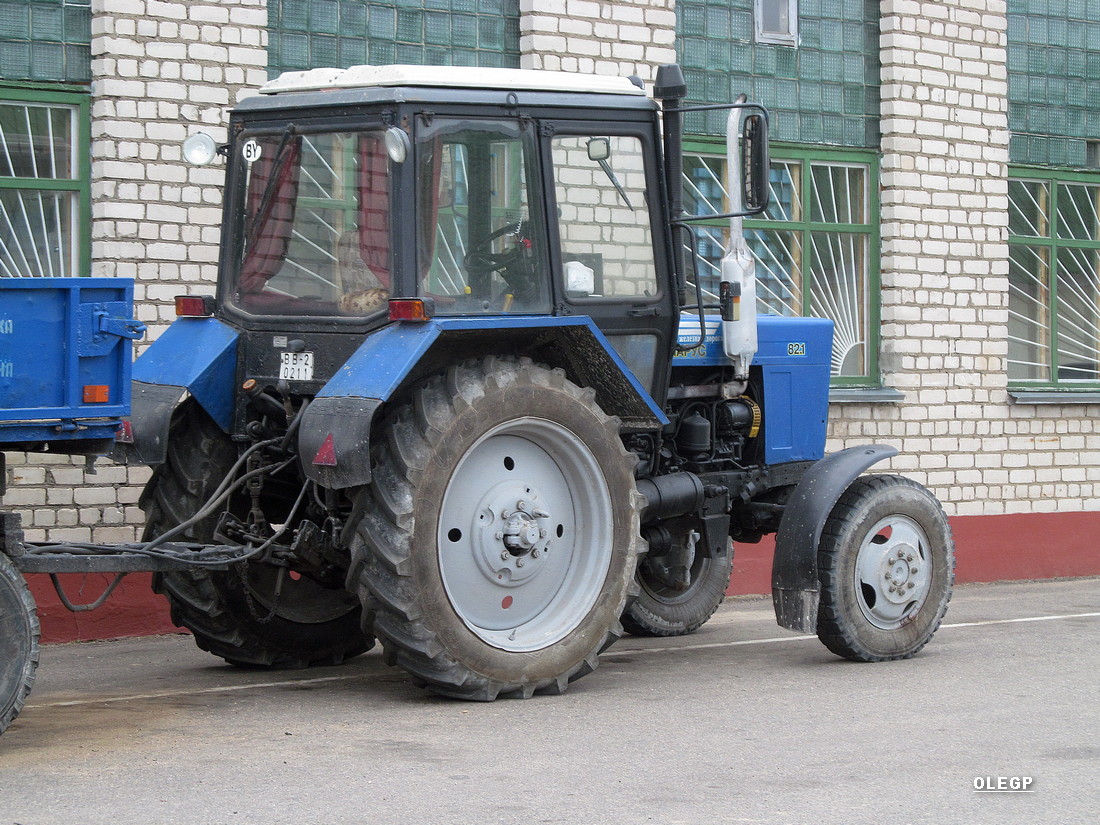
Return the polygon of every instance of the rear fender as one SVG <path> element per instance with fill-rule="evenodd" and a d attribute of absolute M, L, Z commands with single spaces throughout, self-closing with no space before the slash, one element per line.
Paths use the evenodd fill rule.
<path fill-rule="evenodd" d="M 233 415 L 238 332 L 216 318 L 179 318 L 138 358 L 133 367 L 132 411 L 130 421 L 133 443 L 126 445 L 118 444 L 112 457 L 127 463 L 160 464 L 165 460 L 169 428 L 173 412 L 188 393 L 224 431 L 229 432 Z"/>
<path fill-rule="evenodd" d="M 777 535 L 773 564 L 772 585 L 773 603 L 778 624 L 788 629 L 808 633 L 816 633 L 820 588 L 817 563 L 818 547 L 825 522 L 838 500 L 851 483 L 869 467 L 897 454 L 898 450 L 886 445 L 870 445 L 850 448 L 827 456 L 815 463 L 804 475 L 787 502 Z"/>
<path fill-rule="evenodd" d="M 523 355 L 564 370 L 575 383 L 595 389 L 597 401 L 605 412 L 619 417 L 630 429 L 653 429 L 665 425 L 668 420 L 598 328 L 586 317 L 513 316 L 505 319 L 497 318 L 439 318 L 423 323 L 395 323 L 369 336 L 318 394 L 303 416 L 299 434 L 299 448 L 306 476 L 324 487 L 338 489 L 369 483 L 371 476 L 369 449 L 372 423 L 382 405 L 399 397 L 407 386 L 467 358 L 499 353 Z"/>

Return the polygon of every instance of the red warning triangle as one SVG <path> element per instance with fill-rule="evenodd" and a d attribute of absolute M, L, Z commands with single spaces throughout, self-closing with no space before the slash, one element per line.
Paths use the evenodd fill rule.
<path fill-rule="evenodd" d="M 329 433 L 313 459 L 313 465 L 335 467 L 337 464 L 333 435 Z"/>

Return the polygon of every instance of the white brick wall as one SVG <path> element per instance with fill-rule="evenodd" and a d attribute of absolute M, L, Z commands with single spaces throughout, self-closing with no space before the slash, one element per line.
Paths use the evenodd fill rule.
<path fill-rule="evenodd" d="M 905 401 L 896 405 L 833 405 L 830 450 L 874 439 L 893 444 L 903 452 L 890 466 L 930 485 L 952 514 L 981 514 L 1093 509 L 1100 503 L 1096 459 L 1100 457 L 1100 438 L 1092 423 L 1099 408 L 1086 405 L 1041 406 L 1011 403 L 1006 378 L 1008 302 L 1007 191 L 1008 159 L 1005 0 L 948 0 L 944 2 L 881 0 L 882 113 L 882 371 L 885 384 L 904 392 Z"/>
<path fill-rule="evenodd" d="M 151 340 L 173 317 L 172 298 L 200 281 L 215 282 L 223 165 L 194 169 L 182 161 L 181 144 L 188 135 L 205 130 L 217 140 L 225 139 L 226 109 L 246 90 L 266 80 L 266 0 L 208 0 L 196 2 L 145 0 L 93 0 L 92 81 L 93 274 L 135 277 L 138 318 L 154 326 L 146 340 Z"/>
<path fill-rule="evenodd" d="M 627 76 L 636 74 L 646 81 L 652 80 L 657 66 L 676 62 L 675 43 L 676 16 L 672 0 L 520 0 L 521 66 L 525 68 L 560 70 L 590 74 Z"/>
<path fill-rule="evenodd" d="M 224 165 L 193 169 L 182 162 L 181 141 L 198 130 L 224 141 L 227 106 L 266 79 L 266 0 L 92 0 L 92 275 L 136 277 L 136 314 L 151 327 L 145 341 L 153 340 L 174 317 L 173 297 L 195 289 L 195 282 L 214 283 L 220 230 L 220 210 Z M 10 489 L 3 502 L 22 514 L 28 540 L 134 541 L 144 518 L 136 503 L 150 471 L 141 467 L 127 468 L 99 460 L 94 474 L 86 471 L 83 457 L 8 455 Z"/>

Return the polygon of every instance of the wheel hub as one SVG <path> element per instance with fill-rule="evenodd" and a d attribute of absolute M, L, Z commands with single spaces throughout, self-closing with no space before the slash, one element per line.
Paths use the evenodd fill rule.
<path fill-rule="evenodd" d="M 550 512 L 542 506 L 543 496 L 536 488 L 521 480 L 504 482 L 490 489 L 480 503 L 477 520 L 471 538 L 481 574 L 491 583 L 498 586 L 514 586 L 532 579 L 546 566 L 550 547 Z"/>
<path fill-rule="evenodd" d="M 906 543 L 898 547 L 893 555 L 886 558 L 883 564 L 886 568 L 885 579 L 887 586 L 885 597 L 894 603 L 901 604 L 911 600 L 911 592 L 915 589 L 923 562 L 919 557 L 918 549 Z"/>
<path fill-rule="evenodd" d="M 514 510 L 506 509 L 500 514 L 504 521 L 502 541 L 510 554 L 515 557 L 530 555 L 537 559 L 540 554 L 540 543 L 548 534 L 547 528 L 540 522 L 550 518 L 550 513 L 533 505 L 529 502 L 521 499 L 516 502 Z"/>
<path fill-rule="evenodd" d="M 613 531 L 609 494 L 598 465 L 583 442 L 559 424 L 535 418 L 521 418 L 496 426 L 470 447 L 449 480 L 440 512 L 438 534 L 440 567 L 449 601 L 469 628 L 487 643 L 509 651 L 538 650 L 564 636 L 582 620 L 596 601 L 610 555 Z"/>
<path fill-rule="evenodd" d="M 857 597 L 861 611 L 872 624 L 883 629 L 895 629 L 902 626 L 916 614 L 928 595 L 931 586 L 932 568 L 927 548 L 928 543 L 923 531 L 911 518 L 900 515 L 881 520 L 867 535 L 860 548 L 855 571 Z"/>

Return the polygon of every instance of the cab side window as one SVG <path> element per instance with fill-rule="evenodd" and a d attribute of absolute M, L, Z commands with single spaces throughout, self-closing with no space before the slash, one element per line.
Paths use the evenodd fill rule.
<path fill-rule="evenodd" d="M 560 135 L 551 140 L 561 257 L 566 294 L 570 299 L 633 299 L 640 302 L 656 298 L 659 292 L 649 212 L 642 140 L 633 136 L 582 136 Z"/>

